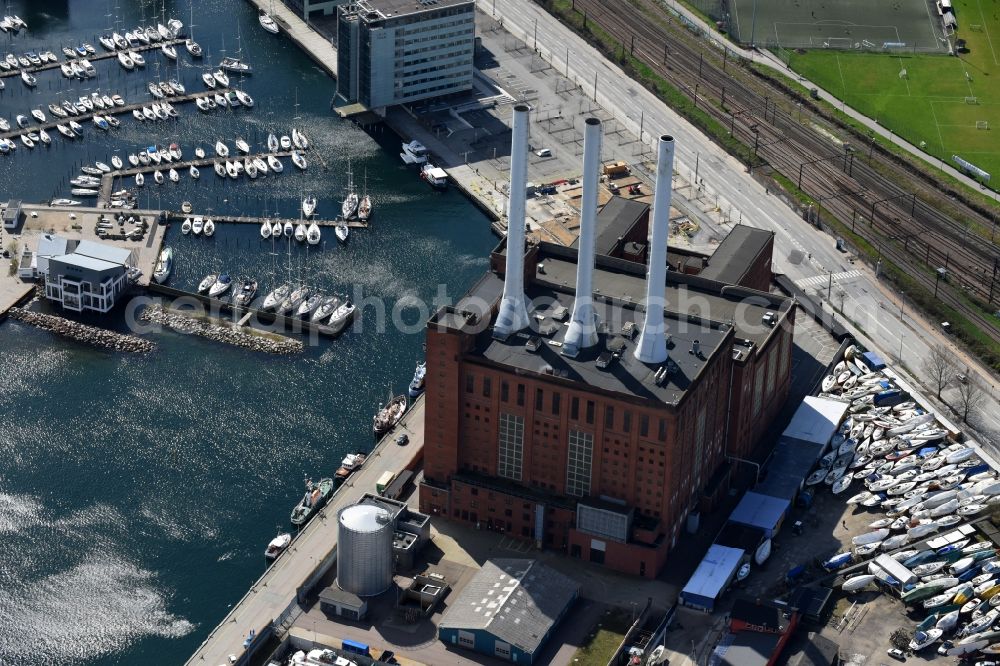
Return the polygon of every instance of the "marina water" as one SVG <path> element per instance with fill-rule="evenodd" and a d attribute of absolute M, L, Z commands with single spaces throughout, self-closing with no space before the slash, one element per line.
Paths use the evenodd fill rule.
<path fill-rule="evenodd" d="M 361 329 L 289 357 L 273 357 L 170 332 L 150 334 L 159 349 L 148 357 L 112 354 L 77 345 L 10 320 L 0 326 L 0 534 L 6 555 L 0 559 L 0 664 L 180 664 L 264 570 L 263 548 L 279 527 L 285 531 L 305 476 L 331 475 L 346 452 L 372 447 L 371 417 L 390 387 L 403 391 L 422 352 L 424 309 L 442 285 L 454 300 L 483 272 L 494 240 L 485 217 L 457 192 L 434 193 L 398 160 L 399 139 L 388 130 L 365 132 L 329 112 L 336 85 L 289 41 L 260 30 L 253 7 L 242 0 L 194 1 L 194 35 L 212 65 L 239 48 L 256 71 L 240 85 L 257 100 L 255 109 L 202 114 L 191 104 L 179 105 L 180 120 L 143 124 L 123 115 L 121 128 L 104 135 L 87 122 L 84 139 L 69 144 L 55 134 L 51 148 L 19 149 L 0 161 L 0 196 L 39 202 L 67 195 L 80 165 L 176 140 L 189 158 L 195 147 L 244 136 L 258 153 L 268 133 L 287 134 L 295 125 L 311 138 L 310 169 L 300 174 L 286 158 L 284 173 L 260 179 L 222 180 L 206 168 L 197 182 L 184 173 L 179 185 L 148 183 L 140 195 L 140 207 L 177 209 L 187 199 L 198 213 L 296 217 L 304 193 L 318 196 L 320 217 L 331 218 L 339 208 L 350 163 L 360 190 L 366 176 L 375 211 L 372 229 L 354 230 L 347 246 L 339 245 L 328 227 L 322 244 L 312 248 L 261 241 L 256 225 L 219 225 L 213 239 L 182 236 L 175 224 L 166 237 L 176 256 L 171 286 L 191 290 L 206 273 L 222 271 L 259 278 L 263 294 L 271 288 L 273 267 L 324 290 L 377 297 L 411 329 L 376 331 L 372 306 L 360 315 Z M 28 0 L 5 4 L 28 22 L 31 32 L 0 36 L 0 54 L 92 43 L 119 19 L 120 30 L 156 23 L 162 3 Z M 125 72 L 114 59 L 96 62 L 98 79 L 70 83 L 56 70 L 41 73 L 34 93 L 12 77 L 0 95 L 0 113 L 9 120 L 31 109 L 96 91 L 122 94 L 128 102 L 147 100 L 146 81 L 178 76 L 177 67 L 156 51 L 148 51 L 145 72 Z M 180 78 L 189 91 L 201 90 L 200 65 L 180 49 Z M 165 14 L 190 24 L 191 4 L 167 1 Z M 110 325 L 125 327 L 120 310 Z"/>

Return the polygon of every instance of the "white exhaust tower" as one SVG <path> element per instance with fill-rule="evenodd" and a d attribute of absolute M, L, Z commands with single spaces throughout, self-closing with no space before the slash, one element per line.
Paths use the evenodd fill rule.
<path fill-rule="evenodd" d="M 664 313 L 667 265 L 667 249 L 669 233 L 669 223 L 672 189 L 672 174 L 675 148 L 673 136 L 661 135 L 658 142 L 658 153 L 657 172 L 649 238 L 650 247 L 646 282 L 645 318 L 634 354 L 635 359 L 645 363 L 661 363 L 667 360 L 666 329 Z"/>
<path fill-rule="evenodd" d="M 524 103 L 514 107 L 513 119 L 506 252 L 506 264 L 503 295 L 494 328 L 494 337 L 504 339 L 525 328 L 530 324 L 525 300 L 524 281 L 525 210 L 526 191 L 529 114 L 529 107 Z"/>
<path fill-rule="evenodd" d="M 564 339 L 562 353 L 573 358 L 583 349 L 591 347 L 598 342 L 597 327 L 597 317 L 593 304 L 593 273 L 595 262 L 595 234 L 599 180 L 601 164 L 602 125 L 599 119 L 592 117 L 585 120 L 584 152 L 581 208 L 581 219 L 578 246 L 578 258 L 575 300 L 573 314 Z"/>

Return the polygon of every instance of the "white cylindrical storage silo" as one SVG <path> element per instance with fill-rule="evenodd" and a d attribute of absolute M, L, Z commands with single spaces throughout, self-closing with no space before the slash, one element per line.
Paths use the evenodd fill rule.
<path fill-rule="evenodd" d="M 338 587 L 361 597 L 379 595 L 391 586 L 393 573 L 392 551 L 393 537 L 393 521 L 390 513 L 381 507 L 364 504 L 344 508 L 338 515 L 337 578 Z"/>

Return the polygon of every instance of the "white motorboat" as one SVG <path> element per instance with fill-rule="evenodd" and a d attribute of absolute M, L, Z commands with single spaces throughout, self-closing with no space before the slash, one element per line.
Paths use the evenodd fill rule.
<path fill-rule="evenodd" d="M 225 165 L 219 162 L 214 162 L 213 166 L 215 173 L 220 177 L 225 178 L 227 175 Z"/>
<path fill-rule="evenodd" d="M 31 74 L 25 71 L 21 71 L 21 77 L 22 81 L 26 86 L 31 87 L 35 87 L 37 84 L 37 79 Z"/>
<path fill-rule="evenodd" d="M 304 242 L 306 238 L 306 227 L 301 222 L 295 226 L 294 233 L 294 237 L 296 241 L 300 242 Z"/>
<path fill-rule="evenodd" d="M 265 557 L 269 560 L 275 560 L 284 552 L 291 543 L 292 537 L 290 533 L 281 533 L 269 542 L 265 550 Z"/>
<path fill-rule="evenodd" d="M 196 166 L 191 165 L 189 169 L 189 173 L 192 179 L 200 179 L 200 172 Z"/>
<path fill-rule="evenodd" d="M 926 631 L 917 631 L 908 646 L 911 651 L 918 652 L 941 638 L 943 631 L 935 627 Z"/>
<path fill-rule="evenodd" d="M 124 163 L 118 154 L 111 157 L 112 166 L 117 170 L 123 169 Z"/>
<path fill-rule="evenodd" d="M 271 234 L 274 238 L 278 238 L 282 236 L 283 230 L 282 223 L 275 221 L 272 226 Z"/>
<path fill-rule="evenodd" d="M 181 226 L 181 230 L 182 234 L 186 235 L 190 233 L 192 225 L 190 218 L 186 218 Z"/>
<path fill-rule="evenodd" d="M 192 231 L 195 235 L 199 235 L 202 233 L 204 226 L 204 218 L 198 216 L 193 219 L 192 224 Z"/>
<path fill-rule="evenodd" d="M 235 140 L 235 145 L 238 151 L 242 152 L 244 154 L 248 154 L 250 151 L 250 147 L 248 143 L 241 137 L 237 137 Z"/>
<path fill-rule="evenodd" d="M 217 82 L 211 72 L 206 72 L 201 75 L 201 77 L 204 83 L 209 89 L 213 89 L 217 87 Z"/>
<path fill-rule="evenodd" d="M 239 171 L 237 167 L 237 163 L 232 162 L 227 160 L 225 163 L 225 167 L 227 175 L 231 178 L 234 179 L 238 178 L 239 174 Z"/>
<path fill-rule="evenodd" d="M 283 165 L 280 159 L 273 155 L 269 155 L 267 158 L 267 162 L 269 169 L 275 173 L 281 173 L 283 170 Z"/>
<path fill-rule="evenodd" d="M 117 53 L 117 58 L 122 67 L 127 70 L 131 70 L 135 69 L 136 65 L 127 52 L 121 51 Z"/>
<path fill-rule="evenodd" d="M 130 51 L 128 56 L 137 67 L 144 67 L 146 63 L 144 56 L 139 53 L 135 51 Z"/>
<path fill-rule="evenodd" d="M 198 43 L 191 39 L 187 39 L 185 42 L 185 47 L 186 49 L 192 57 L 201 57 L 203 53 L 202 49 Z"/>
<path fill-rule="evenodd" d="M 167 44 L 163 44 L 160 49 L 163 54 L 167 57 L 172 60 L 177 60 L 177 53 L 176 49 L 173 45 Z"/>
<path fill-rule="evenodd" d="M 427 162 L 421 169 L 421 177 L 432 187 L 436 189 L 446 189 L 448 182 L 448 175 L 446 171 Z"/>
<path fill-rule="evenodd" d="M 165 178 L 162 172 L 158 169 L 154 171 L 153 175 L 154 179 L 154 182 L 159 185 L 163 184 L 165 182 Z"/>
<path fill-rule="evenodd" d="M 38 135 L 40 140 L 42 144 L 47 145 L 51 145 L 51 136 L 47 133 L 45 129 L 39 129 Z"/>
<path fill-rule="evenodd" d="M 263 239 L 268 239 L 271 235 L 271 225 L 266 221 L 261 224 L 260 230 L 260 234 Z"/>
<path fill-rule="evenodd" d="M 206 218 L 204 225 L 203 232 L 206 237 L 213 237 L 215 230 L 215 224 L 211 218 Z"/>
<path fill-rule="evenodd" d="M 309 146 L 308 141 L 303 133 L 299 132 L 297 129 L 293 128 L 291 137 L 293 145 L 297 148 L 301 150 L 307 150 Z"/>
<path fill-rule="evenodd" d="M 305 170 L 307 167 L 307 163 L 304 157 L 297 151 L 293 151 L 291 157 L 292 160 L 296 167 L 297 167 L 301 170 Z"/>
<path fill-rule="evenodd" d="M 222 141 L 218 141 L 215 145 L 215 151 L 218 156 L 223 158 L 228 157 L 230 153 L 228 147 Z"/>
<path fill-rule="evenodd" d="M 258 156 L 252 158 L 252 159 L 248 157 L 247 159 L 252 161 L 257 170 L 260 172 L 260 175 L 266 175 L 269 169 L 266 161 L 262 158 Z"/>
<path fill-rule="evenodd" d="M 405 141 L 402 145 L 402 152 L 400 156 L 404 163 L 411 165 L 422 165 L 428 161 L 428 152 L 426 147 L 421 143 L 415 139 L 407 143 Z"/>
<path fill-rule="evenodd" d="M 144 175 L 140 172 L 141 173 L 136 173 L 135 178 L 135 182 L 138 187 L 140 187 L 144 186 L 144 182 L 145 180 Z"/>
<path fill-rule="evenodd" d="M 277 137 L 272 133 L 270 133 L 267 138 L 267 144 L 269 152 L 277 152 L 279 148 L 279 142 Z"/>
<path fill-rule="evenodd" d="M 286 151 L 291 150 L 292 145 L 291 138 L 286 135 L 282 135 L 279 140 L 279 143 L 281 150 Z"/>
<path fill-rule="evenodd" d="M 242 162 L 244 171 L 249 175 L 251 179 L 256 179 L 259 174 L 256 166 L 253 161 L 250 157 L 246 157 Z"/>
<path fill-rule="evenodd" d="M 154 280 L 158 283 L 162 283 L 167 280 L 172 270 L 173 260 L 173 252 L 170 247 L 166 247 L 160 254 L 157 264 L 154 268 L 153 275 Z"/>
<path fill-rule="evenodd" d="M 173 168 L 171 168 L 168 173 L 168 178 L 169 176 L 170 181 L 175 183 L 179 182 L 179 173 Z"/>
<path fill-rule="evenodd" d="M 259 16 L 259 22 L 262 28 L 273 34 L 279 34 L 279 27 L 272 17 L 268 14 L 262 12 Z"/>
<path fill-rule="evenodd" d="M 317 206 L 317 200 L 312 194 L 303 199 L 301 207 L 303 215 L 308 219 L 316 212 Z"/>
<path fill-rule="evenodd" d="M 231 93 L 235 95 L 240 104 L 248 108 L 253 108 L 255 104 L 254 99 L 247 93 L 241 90 L 235 90 Z"/>
<path fill-rule="evenodd" d="M 212 75 L 215 79 L 217 83 L 223 87 L 228 87 L 230 83 L 229 78 L 223 70 L 220 69 L 213 72 L 212 71 Z"/>
<path fill-rule="evenodd" d="M 872 574 L 863 574 L 847 579 L 842 585 L 842 590 L 847 593 L 856 592 L 861 590 L 871 584 L 876 578 L 876 576 Z"/>
<path fill-rule="evenodd" d="M 46 117 L 44 113 L 41 109 L 36 108 L 36 109 L 31 110 L 31 114 L 37 122 L 42 123 L 46 122 Z"/>
<path fill-rule="evenodd" d="M 206 156 L 205 149 L 200 146 L 198 146 L 195 150 L 195 156 L 199 159 L 204 159 Z"/>
<path fill-rule="evenodd" d="M 197 289 L 198 293 L 207 293 L 215 284 L 218 280 L 219 277 L 218 274 L 210 274 L 203 278 L 203 279 L 199 284 Z"/>
<path fill-rule="evenodd" d="M 307 229 L 306 234 L 306 238 L 309 245 L 317 245 L 321 239 L 321 231 L 318 225 L 314 222 L 312 222 Z"/>
<path fill-rule="evenodd" d="M 286 221 L 283 226 L 283 235 L 286 237 L 291 237 L 294 231 L 294 224 L 290 221 Z"/>

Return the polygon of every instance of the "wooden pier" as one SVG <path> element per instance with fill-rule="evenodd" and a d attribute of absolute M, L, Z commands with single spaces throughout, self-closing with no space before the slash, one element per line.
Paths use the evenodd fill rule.
<path fill-rule="evenodd" d="M 53 69 L 59 69 L 61 65 L 73 60 L 85 59 L 91 62 L 113 58 L 117 58 L 118 53 L 130 51 L 141 52 L 159 50 L 162 45 L 166 44 L 175 46 L 184 44 L 186 38 L 181 35 L 177 38 L 148 44 L 140 44 L 134 47 L 130 47 L 127 51 L 119 49 L 111 52 L 104 51 L 85 56 L 77 56 L 54 62 L 48 62 L 23 68 L 18 67 L 10 70 L 0 70 L 0 78 L 17 77 L 24 71 L 32 74 Z M 145 68 L 137 66 L 133 71 L 139 71 Z M 61 52 L 59 55 L 66 56 Z"/>
<path fill-rule="evenodd" d="M 10 132 L 0 133 L 0 138 L 17 138 L 24 134 L 36 132 L 40 129 L 51 130 L 58 136 L 68 141 L 75 141 L 79 136 L 71 140 L 64 136 L 55 129 L 58 124 L 68 125 L 69 121 L 73 120 L 81 124 L 86 121 L 92 120 L 95 115 L 104 116 L 108 115 L 117 116 L 130 113 L 136 109 L 141 109 L 155 103 L 169 102 L 173 104 L 180 104 L 194 101 L 201 98 L 229 92 L 233 88 L 220 88 L 159 99 L 152 99 L 142 102 L 128 104 L 107 109 L 98 109 L 77 115 L 71 115 L 66 118 L 52 117 L 51 111 L 46 114 L 47 122 L 31 125 L 25 128 L 12 128 Z M 155 122 L 147 119 L 144 123 Z M 48 111 L 47 104 L 44 111 Z"/>

